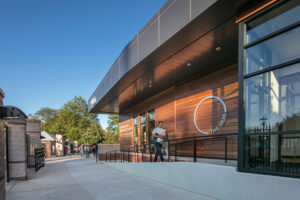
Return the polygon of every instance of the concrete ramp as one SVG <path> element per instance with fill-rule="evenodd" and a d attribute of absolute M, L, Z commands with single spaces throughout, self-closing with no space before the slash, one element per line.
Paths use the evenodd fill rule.
<path fill-rule="evenodd" d="M 110 163 L 104 163 L 104 164 L 129 173 L 138 176 L 162 183 L 194 192 L 216 199 L 229 200 L 272 200 L 295 199 L 300 199 L 300 179 L 271 176 L 246 173 L 237 172 L 236 168 L 231 166 L 225 166 L 203 163 L 182 162 L 158 163 Z"/>

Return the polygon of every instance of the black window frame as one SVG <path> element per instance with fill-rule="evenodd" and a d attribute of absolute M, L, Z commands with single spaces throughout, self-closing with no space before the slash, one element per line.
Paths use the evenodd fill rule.
<path fill-rule="evenodd" d="M 268 171 L 252 171 L 244 168 L 244 141 L 245 136 L 266 135 L 272 135 L 295 134 L 300 134 L 300 130 L 290 131 L 263 132 L 259 133 L 245 133 L 245 95 L 244 91 L 245 89 L 244 80 L 251 77 L 285 67 L 295 64 L 300 63 L 300 58 L 299 58 L 267 68 L 253 72 L 248 74 L 244 74 L 245 66 L 245 49 L 246 49 L 259 43 L 269 39 L 300 26 L 300 21 L 282 28 L 261 38 L 258 39 L 247 44 L 245 41 L 246 23 L 256 17 L 286 2 L 282 0 L 277 2 L 239 23 L 239 35 L 238 52 L 239 50 L 238 59 L 238 85 L 239 89 L 238 106 L 238 111 L 239 123 L 238 128 L 239 132 L 238 137 L 238 171 L 243 172 L 261 174 L 281 176 L 297 178 L 300 178 L 300 174 L 293 174 Z"/>

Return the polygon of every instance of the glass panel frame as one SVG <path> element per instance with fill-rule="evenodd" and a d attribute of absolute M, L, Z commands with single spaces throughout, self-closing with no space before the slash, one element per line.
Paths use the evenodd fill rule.
<path fill-rule="evenodd" d="M 300 3 L 296 1 L 289 1 L 289 2 L 282 4 L 280 4 L 271 9 L 263 14 L 256 17 L 255 17 L 247 22 L 246 27 L 246 35 L 245 44 L 248 44 L 260 39 L 268 35 L 292 24 L 297 22 L 300 17 Z"/>
<path fill-rule="evenodd" d="M 238 171 L 253 173 L 266 174 L 300 178 L 298 158 L 298 153 L 288 154 L 289 150 L 296 149 L 294 152 L 298 152 L 299 147 L 294 145 L 299 143 L 300 131 L 296 128 L 286 130 L 282 131 L 274 130 L 274 132 L 267 129 L 263 131 L 251 132 L 246 132 L 246 114 L 245 100 L 247 97 L 245 85 L 245 80 L 252 77 L 259 76 L 263 76 L 262 74 L 266 73 L 270 74 L 279 69 L 283 69 L 296 64 L 300 64 L 300 56 L 292 59 L 293 60 L 287 59 L 280 64 L 276 64 L 257 70 L 259 71 L 254 70 L 250 73 L 246 71 L 246 49 L 252 47 L 270 39 L 278 36 L 296 28 L 300 26 L 298 22 L 279 29 L 269 33 L 261 38 L 247 44 L 246 42 L 246 24 L 254 18 L 258 18 L 277 6 L 285 5 L 286 1 L 280 1 L 263 10 L 244 21 L 239 23 L 239 85 L 239 107 L 238 105 L 239 119 L 238 156 Z M 299 101 L 300 97 L 294 96 L 294 101 L 298 103 L 295 108 L 296 110 L 300 109 Z M 251 150 L 256 152 L 260 151 L 260 154 L 255 155 L 248 152 Z M 253 164 L 255 159 L 258 161 L 256 166 L 248 166 Z M 291 81 L 290 78 L 286 78 L 286 82 Z M 256 106 L 255 110 L 259 110 L 260 106 Z M 258 100 L 258 97 L 254 97 L 253 101 Z M 271 77 L 268 82 L 272 82 Z M 277 149 L 273 147 L 277 144 Z M 278 163 L 280 164 L 273 165 L 273 163 Z M 286 99 L 290 98 L 288 94 Z M 248 139 L 252 137 L 252 141 Z M 295 148 L 289 148 L 293 146 Z M 282 91 L 285 90 L 281 88 Z"/>

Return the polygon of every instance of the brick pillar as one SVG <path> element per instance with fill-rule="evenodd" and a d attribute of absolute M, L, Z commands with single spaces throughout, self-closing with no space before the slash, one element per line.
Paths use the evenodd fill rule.
<path fill-rule="evenodd" d="M 52 146 L 52 145 L 51 141 L 47 141 L 46 143 L 45 141 L 45 153 L 47 157 L 50 156 L 51 156 Z"/>
<path fill-rule="evenodd" d="M 8 137 L 9 159 L 9 168 L 10 180 L 18 180 L 22 181 L 27 179 L 27 163 L 26 142 L 26 133 L 25 135 L 26 127 L 26 121 L 24 120 L 19 120 L 13 119 L 15 120 L 6 120 L 8 131 Z"/>
<path fill-rule="evenodd" d="M 4 141 L 5 143 L 3 136 L 3 129 L 4 124 L 2 120 L 0 118 L 0 200 L 5 200 L 6 196 L 5 183 L 5 170 L 4 153 Z M 4 94 L 0 87 L 0 106 L 3 106 L 3 102 Z"/>
<path fill-rule="evenodd" d="M 64 144 L 63 135 L 64 134 L 58 133 L 56 135 L 56 155 L 59 156 L 63 156 L 64 154 L 64 150 L 63 152 L 64 148 Z"/>
<path fill-rule="evenodd" d="M 41 121 L 39 120 L 31 119 L 27 119 L 26 122 L 26 128 L 27 146 L 27 151 L 28 165 L 30 168 L 34 168 L 35 164 L 34 152 L 35 148 L 40 148 L 42 147 L 41 142 L 41 138 L 40 140 L 41 134 Z"/>

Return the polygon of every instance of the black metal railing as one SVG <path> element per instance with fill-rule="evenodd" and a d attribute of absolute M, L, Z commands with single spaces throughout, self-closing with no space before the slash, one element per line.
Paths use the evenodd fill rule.
<path fill-rule="evenodd" d="M 232 133 L 228 134 L 213 135 L 205 136 L 199 136 L 187 137 L 179 138 L 168 140 L 168 147 L 169 151 L 170 151 L 168 160 L 172 154 L 172 150 L 171 152 L 170 150 L 174 145 L 174 161 L 177 161 L 178 156 L 187 157 L 193 157 L 193 162 L 197 162 L 197 158 L 205 158 L 220 159 L 224 159 L 225 163 L 227 163 L 228 159 L 228 138 L 231 137 L 236 137 L 239 135 L 236 133 Z M 214 142 L 216 141 L 220 142 L 220 140 L 224 142 L 224 144 L 223 157 L 213 156 L 215 157 L 209 156 L 205 156 L 197 155 L 199 144 L 210 141 L 210 142 Z M 178 151 L 178 146 L 186 144 L 192 144 L 190 143 L 194 144 L 188 146 L 193 147 L 192 151 L 192 155 L 188 154 L 179 154 Z M 234 157 L 229 159 L 234 159 L 235 161 Z"/>
<path fill-rule="evenodd" d="M 35 155 L 34 153 L 35 161 L 35 170 L 36 172 L 43 167 L 44 167 L 45 163 L 45 149 L 43 148 L 36 148 L 34 151 Z"/>
<path fill-rule="evenodd" d="M 227 163 L 228 159 L 236 160 L 236 158 L 228 158 L 228 143 L 229 137 L 236 137 L 239 135 L 236 133 L 232 133 L 230 134 L 226 134 L 203 136 L 199 136 L 178 138 L 169 140 L 164 143 L 167 147 L 163 149 L 163 154 L 167 156 L 167 161 L 187 161 L 182 159 L 178 159 L 178 157 L 186 158 L 187 157 L 193 157 L 193 162 L 197 162 L 197 158 L 200 158 L 224 159 L 224 162 Z M 118 162 L 116 161 L 125 162 L 123 161 L 132 162 L 153 162 L 155 153 L 154 144 L 150 143 L 151 144 L 145 144 L 137 146 L 137 145 L 129 147 L 126 151 L 115 151 L 117 150 L 107 152 L 104 154 L 101 160 L 108 162 Z M 223 157 L 209 157 L 201 155 L 198 155 L 199 150 L 197 149 L 200 147 L 204 147 L 203 143 L 208 141 L 212 143 L 216 141 L 220 142 L 224 142 Z M 182 150 L 186 144 L 192 149 L 191 153 L 186 153 L 184 154 L 180 153 L 180 145 Z"/>

